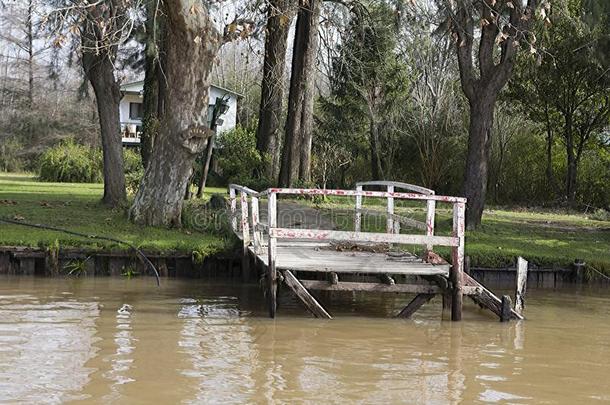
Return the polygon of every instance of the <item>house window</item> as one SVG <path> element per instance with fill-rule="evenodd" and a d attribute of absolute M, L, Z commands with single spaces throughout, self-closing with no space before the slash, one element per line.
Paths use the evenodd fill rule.
<path fill-rule="evenodd" d="M 133 102 L 129 104 L 129 118 L 133 120 L 141 120 L 143 117 L 143 104 L 141 103 L 133 103 Z"/>

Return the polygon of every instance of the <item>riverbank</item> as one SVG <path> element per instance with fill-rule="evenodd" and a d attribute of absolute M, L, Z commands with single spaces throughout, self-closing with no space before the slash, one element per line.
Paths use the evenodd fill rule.
<path fill-rule="evenodd" d="M 208 188 L 206 199 L 187 202 L 185 210 L 183 230 L 136 226 L 127 220 L 126 211 L 109 209 L 98 203 L 104 190 L 101 184 L 39 183 L 32 175 L 0 174 L 0 217 L 31 223 L 39 223 L 68 229 L 82 233 L 111 236 L 133 244 L 153 255 L 160 254 L 169 257 L 192 257 L 196 262 L 229 250 L 233 245 L 232 235 L 223 228 L 227 226 L 225 216 L 210 216 L 203 207 L 210 193 L 226 193 L 225 188 Z M 466 234 L 466 253 L 470 258 L 472 267 L 499 268 L 510 267 L 517 256 L 524 256 L 534 267 L 570 269 L 577 258 L 598 270 L 610 274 L 610 221 L 597 221 L 580 214 L 574 214 L 503 208 L 485 210 L 482 227 Z M 0 246 L 27 248 L 78 249 L 86 252 L 97 251 L 120 255 L 131 250 L 126 246 L 111 242 L 77 237 L 49 230 L 34 229 L 16 225 L 0 224 Z M 349 229 L 353 224 L 353 207 L 328 200 L 314 204 L 325 219 L 334 223 L 341 229 Z M 437 234 L 450 234 L 451 211 L 440 205 L 437 210 Z M 425 216 L 423 208 L 397 205 L 396 212 L 422 221 Z M 362 222 L 365 227 L 384 229 L 386 219 Z M 448 257 L 449 252 L 439 248 L 440 253 Z"/>
<path fill-rule="evenodd" d="M 192 254 L 201 258 L 216 254 L 225 250 L 230 246 L 231 242 L 228 234 L 223 232 L 220 220 L 212 221 L 200 211 L 211 193 L 225 193 L 225 189 L 207 188 L 205 199 L 191 201 L 186 204 L 184 221 L 186 225 L 181 229 L 169 229 L 154 227 L 142 227 L 130 223 L 127 218 L 127 209 L 110 209 L 99 203 L 103 192 L 103 184 L 46 183 L 37 181 L 32 175 L 1 173 L 0 178 L 0 217 L 29 223 L 50 225 L 89 235 L 108 236 L 133 244 L 146 251 L 169 254 L 178 252 Z M 74 248 L 85 250 L 128 251 L 128 246 L 114 242 L 78 237 L 55 231 L 30 228 L 2 223 L 0 227 L 0 246 L 12 246 L 42 248 L 52 247 L 61 249 Z"/>

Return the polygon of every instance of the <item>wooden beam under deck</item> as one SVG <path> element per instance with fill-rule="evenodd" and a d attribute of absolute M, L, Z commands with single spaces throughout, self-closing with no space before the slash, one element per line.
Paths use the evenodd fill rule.
<path fill-rule="evenodd" d="M 293 275 L 291 271 L 287 270 L 283 271 L 284 278 L 284 282 L 295 294 L 312 314 L 318 318 L 333 319 L 330 315 L 307 290 L 299 280 Z"/>

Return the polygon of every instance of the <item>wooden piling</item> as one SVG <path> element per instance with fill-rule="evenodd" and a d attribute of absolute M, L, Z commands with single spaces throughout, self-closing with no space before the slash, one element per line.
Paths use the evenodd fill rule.
<path fill-rule="evenodd" d="M 275 317 L 277 305 L 277 300 L 276 296 L 277 292 L 277 280 L 276 261 L 277 239 L 270 234 L 268 240 L 268 263 L 267 270 L 268 290 L 269 312 L 271 318 Z M 277 194 L 271 192 L 268 197 L 268 225 L 270 231 L 277 226 Z"/>
<path fill-rule="evenodd" d="M 517 266 L 517 282 L 515 296 L 515 310 L 518 314 L 523 315 L 525 304 L 525 297 L 527 281 L 528 266 L 528 262 L 524 259 L 522 257 L 518 257 Z"/>
<path fill-rule="evenodd" d="M 512 316 L 512 301 L 509 295 L 503 295 L 502 297 L 501 310 L 501 314 L 500 321 L 503 322 L 507 322 L 511 320 Z"/>
<path fill-rule="evenodd" d="M 451 311 L 452 317 L 452 321 L 459 321 L 462 319 L 463 297 L 463 284 L 464 262 L 465 221 L 465 203 L 461 202 L 456 202 L 453 207 L 453 237 L 458 238 L 458 245 L 452 247 L 452 265 L 450 273 L 450 278 L 453 285 Z"/>

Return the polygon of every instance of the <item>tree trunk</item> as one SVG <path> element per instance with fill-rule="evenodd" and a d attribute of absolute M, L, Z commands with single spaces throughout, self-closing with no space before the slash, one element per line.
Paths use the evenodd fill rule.
<path fill-rule="evenodd" d="M 268 17 L 266 26 L 265 53 L 263 65 L 263 74 L 257 134 L 257 148 L 260 152 L 268 155 L 270 159 L 265 170 L 265 175 L 270 179 L 274 179 L 278 176 L 280 157 L 279 143 L 281 130 L 281 120 L 283 107 L 285 63 L 288 33 L 292 16 L 292 0 L 270 0 L 267 13 Z"/>
<path fill-rule="evenodd" d="M 146 5 L 147 18 L 146 21 L 146 31 L 147 33 L 145 55 L 145 72 L 143 102 L 143 122 L 140 150 L 144 168 L 146 168 L 151 155 L 154 144 L 155 137 L 159 129 L 160 118 L 163 114 L 165 90 L 165 82 L 162 76 L 162 65 L 163 57 L 161 51 L 164 47 L 163 41 L 164 25 L 164 15 L 157 10 L 158 0 L 147 0 Z"/>
<path fill-rule="evenodd" d="M 567 164 L 566 181 L 565 192 L 567 200 L 569 205 L 573 207 L 575 203 L 576 197 L 576 184 L 577 164 L 577 160 L 574 151 L 574 147 L 573 136 L 572 132 L 571 125 L 566 124 L 565 135 L 566 144 Z"/>
<path fill-rule="evenodd" d="M 137 223 L 151 225 L 180 226 L 184 192 L 192 171 L 195 158 L 205 149 L 211 132 L 207 123 L 210 76 L 213 63 L 221 43 L 221 36 L 216 29 L 207 9 L 193 5 L 190 0 L 167 0 L 165 4 L 167 45 L 164 72 L 166 79 L 167 96 L 165 100 L 165 114 L 161 117 L 159 130 L 150 159 L 130 213 L 130 218 Z"/>
<path fill-rule="evenodd" d="M 121 99 L 119 83 L 115 80 L 113 59 L 116 54 L 116 46 L 106 53 L 96 53 L 92 50 L 87 51 L 88 47 L 83 47 L 82 62 L 85 74 L 93 88 L 96 98 L 100 127 L 103 155 L 104 192 L 102 202 L 108 206 L 116 207 L 126 202 L 126 194 L 122 142 L 120 128 L 119 104 Z"/>
<path fill-rule="evenodd" d="M 480 225 L 485 202 L 488 174 L 488 165 L 491 143 L 491 130 L 493 123 L 493 118 L 495 102 L 495 98 L 482 95 L 470 103 L 470 117 L 468 147 L 463 194 L 467 199 L 467 205 L 466 224 L 468 229 L 474 229 Z"/>
<path fill-rule="evenodd" d="M 32 107 L 34 98 L 34 60 L 33 37 L 33 5 L 32 0 L 28 0 L 27 23 L 27 36 L 28 58 L 28 107 Z"/>
<path fill-rule="evenodd" d="M 299 151 L 300 147 L 310 148 L 311 142 L 311 124 L 313 105 L 313 100 L 308 101 L 306 97 L 313 98 L 313 90 L 315 75 L 315 59 L 317 51 L 317 29 L 319 21 L 320 0 L 300 0 L 294 40 L 292 65 L 292 69 L 284 143 L 279 180 L 280 185 L 284 187 L 292 186 L 299 177 L 300 173 L 306 174 L 306 170 L 301 170 L 301 159 L 302 155 Z M 304 165 L 309 165 L 309 162 L 304 162 Z"/>
<path fill-rule="evenodd" d="M 378 141 L 379 139 L 378 128 L 373 118 L 369 118 L 369 138 L 371 157 L 371 168 L 372 180 L 383 180 L 383 170 L 382 170 L 379 152 L 379 145 Z"/>

